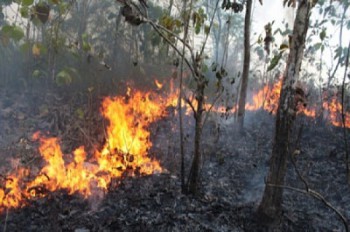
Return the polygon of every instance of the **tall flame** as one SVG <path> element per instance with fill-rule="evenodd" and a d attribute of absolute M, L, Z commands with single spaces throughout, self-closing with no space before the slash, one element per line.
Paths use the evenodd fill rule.
<path fill-rule="evenodd" d="M 27 199 L 44 196 L 49 192 L 64 189 L 70 194 L 79 193 L 84 197 L 88 197 L 95 191 L 107 189 L 113 178 L 118 178 L 124 175 L 135 175 L 150 174 L 163 171 L 158 160 L 153 160 L 146 155 L 152 144 L 149 138 L 151 133 L 146 129 L 150 124 L 161 117 L 166 115 L 166 108 L 168 104 L 173 104 L 174 100 L 169 98 L 163 99 L 159 96 L 155 96 L 150 93 L 145 93 L 137 91 L 134 94 L 129 87 L 127 97 L 108 97 L 103 100 L 101 110 L 102 114 L 109 122 L 106 132 L 107 135 L 106 142 L 101 150 L 95 150 L 92 155 L 87 154 L 83 146 L 79 147 L 72 152 L 72 159 L 68 159 L 61 149 L 58 138 L 52 137 L 47 137 L 38 132 L 33 135 L 33 139 L 39 141 L 39 151 L 45 163 L 40 172 L 32 174 L 30 170 L 24 169 L 19 169 L 8 176 L 3 182 L 3 187 L 0 186 L 0 212 L 7 208 L 15 208 L 24 206 Z"/>

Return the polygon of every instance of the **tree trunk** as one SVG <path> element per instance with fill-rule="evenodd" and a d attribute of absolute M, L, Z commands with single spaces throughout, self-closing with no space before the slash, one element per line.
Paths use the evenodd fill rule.
<path fill-rule="evenodd" d="M 200 76 L 198 81 L 197 79 L 197 86 L 196 90 L 197 90 L 196 96 L 197 104 L 197 108 L 195 114 L 195 124 L 194 153 L 194 157 L 192 163 L 192 165 L 190 171 L 188 183 L 188 187 L 189 193 L 196 195 L 198 191 L 199 175 L 201 160 L 202 159 L 201 154 L 201 141 L 202 131 L 203 121 L 202 123 L 203 113 L 204 97 L 205 81 L 203 76 Z"/>
<path fill-rule="evenodd" d="M 186 50 L 185 44 L 183 44 L 181 61 L 180 70 L 181 70 L 179 84 L 179 96 L 178 100 L 179 108 L 178 106 L 179 117 L 180 139 L 180 143 L 181 165 L 181 190 L 183 194 L 187 193 L 187 191 L 185 181 L 185 160 L 184 139 L 183 115 L 182 106 L 183 90 L 184 68 L 184 64 L 185 48 Z M 188 37 L 189 23 L 190 18 L 189 16 L 191 14 L 192 8 L 192 0 L 190 3 L 190 8 L 189 15 L 185 15 L 184 20 L 184 31 L 183 40 L 186 41 Z M 186 12 L 187 6 L 187 0 L 184 0 L 183 5 L 183 12 Z M 171 7 L 169 10 L 169 15 L 171 12 Z M 171 6 L 172 8 L 173 0 L 171 2 Z"/>
<path fill-rule="evenodd" d="M 244 64 L 243 69 L 242 78 L 238 108 L 238 121 L 239 131 L 243 131 L 244 122 L 244 118 L 246 101 L 247 89 L 249 76 L 250 62 L 250 26 L 251 18 L 252 0 L 248 0 L 246 3 L 245 26 L 244 24 Z"/>
<path fill-rule="evenodd" d="M 274 141 L 267 180 L 263 197 L 257 212 L 260 219 L 266 222 L 276 219 L 279 217 L 282 211 L 282 202 L 283 188 L 275 186 L 280 186 L 284 185 L 284 179 L 287 167 L 287 158 L 289 154 L 289 141 L 293 124 L 296 114 L 296 103 L 294 98 L 295 94 L 295 84 L 298 79 L 304 52 L 305 40 L 308 28 L 310 13 L 312 7 L 309 0 L 301 0 L 298 7 L 293 30 L 293 35 L 290 48 L 290 52 L 288 57 L 287 66 L 283 77 L 283 81 L 279 105 L 276 117 L 276 125 Z"/>

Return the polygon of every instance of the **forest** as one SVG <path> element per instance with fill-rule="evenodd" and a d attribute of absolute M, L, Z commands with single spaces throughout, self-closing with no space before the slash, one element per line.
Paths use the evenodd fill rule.
<path fill-rule="evenodd" d="M 110 231 L 350 231 L 350 0 L 159 0 L 0 0 L 0 231 L 72 231 L 77 232 Z"/>

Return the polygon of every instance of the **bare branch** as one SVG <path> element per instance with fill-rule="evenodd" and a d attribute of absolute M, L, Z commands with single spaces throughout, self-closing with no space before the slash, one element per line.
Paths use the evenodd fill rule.
<path fill-rule="evenodd" d="M 191 101 L 187 98 L 185 98 L 185 102 L 189 105 L 192 110 L 194 114 L 194 117 L 197 118 L 196 114 L 196 110 L 194 106 Z"/>
<path fill-rule="evenodd" d="M 203 55 L 204 49 L 206 45 L 210 32 L 211 29 L 213 25 L 215 14 L 216 16 L 216 12 L 218 8 L 219 2 L 221 0 L 217 0 L 215 8 L 211 19 L 209 27 L 209 31 L 206 35 L 205 39 L 199 54 L 200 58 Z"/>
<path fill-rule="evenodd" d="M 195 75 L 195 72 L 190 62 L 189 61 L 181 51 L 159 30 L 162 29 L 162 31 L 164 27 L 162 27 L 158 24 L 157 24 L 150 20 L 147 20 L 147 21 L 155 30 L 162 38 L 166 40 L 169 45 L 183 58 L 185 62 L 191 71 L 192 74 Z M 192 49 L 189 49 L 191 53 L 194 53 L 190 50 Z"/>
<path fill-rule="evenodd" d="M 215 105 L 220 97 L 221 96 L 222 96 L 223 91 L 221 91 L 220 94 L 217 95 L 212 104 L 207 111 L 207 115 L 206 113 L 205 117 L 203 121 L 203 126 L 206 122 L 208 117 L 210 112 L 211 112 L 212 109 Z"/>

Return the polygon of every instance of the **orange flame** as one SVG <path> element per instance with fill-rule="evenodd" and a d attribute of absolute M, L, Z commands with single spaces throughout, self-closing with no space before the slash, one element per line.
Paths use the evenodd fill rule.
<path fill-rule="evenodd" d="M 163 84 L 156 79 L 155 82 L 155 84 L 158 89 L 162 89 L 163 85 Z"/>
<path fill-rule="evenodd" d="M 153 160 L 147 156 L 148 149 L 153 145 L 149 139 L 150 133 L 147 129 L 148 125 L 166 114 L 165 108 L 175 100 L 170 98 L 163 99 L 158 96 L 153 96 L 149 93 L 136 92 L 132 95 L 132 91 L 129 87 L 127 97 L 108 97 L 103 100 L 101 111 L 103 116 L 109 121 L 109 125 L 106 130 L 107 136 L 106 142 L 101 151 L 95 150 L 90 159 L 83 146 L 79 147 L 72 152 L 73 157 L 70 161 L 61 150 L 58 138 L 44 136 L 38 132 L 33 135 L 33 140 L 38 140 L 40 144 L 39 151 L 45 163 L 41 170 L 32 177 L 30 170 L 24 169 L 20 169 L 9 175 L 3 182 L 3 186 L 0 186 L 0 212 L 7 208 L 15 208 L 24 206 L 27 199 L 35 197 L 42 197 L 53 191 L 64 189 L 70 194 L 79 193 L 86 198 L 96 191 L 106 190 L 111 182 L 113 178 L 119 178 L 123 175 L 132 175 L 151 174 L 157 172 L 161 172 L 162 168 L 157 160 Z"/>
<path fill-rule="evenodd" d="M 323 108 L 327 111 L 326 116 L 329 120 L 332 125 L 339 127 L 345 126 L 346 128 L 350 128 L 350 112 L 344 112 L 345 120 L 345 125 L 343 125 L 342 116 L 341 115 L 342 110 L 342 106 L 340 102 L 338 100 L 337 96 L 332 96 L 334 97 L 331 97 L 330 101 L 325 100 L 323 103 Z"/>
<path fill-rule="evenodd" d="M 70 194 L 78 193 L 86 198 L 95 192 L 107 190 L 113 178 L 120 178 L 125 175 L 133 175 L 150 174 L 163 171 L 158 160 L 153 160 L 147 156 L 148 151 L 152 144 L 149 138 L 151 133 L 146 129 L 151 123 L 166 115 L 166 106 L 177 106 L 178 100 L 177 92 L 173 91 L 167 98 L 137 91 L 133 92 L 129 86 L 125 97 L 108 97 L 103 100 L 101 110 L 102 115 L 110 122 L 106 129 L 107 139 L 101 150 L 96 150 L 88 155 L 83 146 L 79 147 L 72 152 L 71 156 L 63 154 L 58 138 L 44 136 L 38 132 L 33 135 L 33 139 L 40 142 L 39 151 L 46 164 L 38 172 L 23 168 L 19 168 L 5 177 L 0 176 L 0 213 L 5 209 L 23 207 L 29 198 L 46 196 L 48 192 L 64 189 Z M 281 79 L 272 86 L 266 86 L 254 95 L 251 102 L 246 104 L 246 110 L 256 110 L 261 108 L 276 114 L 282 82 Z M 336 126 L 343 126 L 340 115 L 341 105 L 335 95 L 330 101 L 324 101 L 323 106 L 331 123 Z M 208 110 L 210 109 L 218 113 L 224 113 L 227 109 L 221 106 L 216 107 L 206 104 L 204 108 Z M 307 116 L 316 117 L 316 109 L 307 108 L 300 111 Z M 350 128 L 350 113 L 346 112 L 345 127 Z M 191 109 L 186 103 L 188 113 Z M 191 107 L 196 107 L 196 100 Z M 235 106 L 232 111 L 236 110 Z"/>
<path fill-rule="evenodd" d="M 260 90 L 255 94 L 253 95 L 252 99 L 253 103 L 247 103 L 245 108 L 250 111 L 254 111 L 259 109 L 262 108 L 267 111 L 269 112 L 276 113 L 279 102 L 279 100 L 281 89 L 282 83 L 282 79 L 281 79 L 277 82 L 271 87 L 268 85 L 264 86 L 264 88 Z"/>
<path fill-rule="evenodd" d="M 253 95 L 252 100 L 253 103 L 246 103 L 246 109 L 252 111 L 257 110 L 261 108 L 274 114 L 276 113 L 278 107 L 280 94 L 282 85 L 282 81 L 281 79 L 271 87 L 268 85 L 265 86 L 255 94 Z M 323 107 L 326 112 L 324 117 L 333 125 L 338 127 L 343 126 L 341 115 L 342 107 L 336 96 L 333 96 L 330 101 L 324 100 L 323 103 Z M 301 113 L 308 117 L 315 118 L 317 114 L 316 113 L 316 107 L 305 107 L 301 106 L 298 113 Z M 350 112 L 345 112 L 345 127 L 350 129 Z"/>

